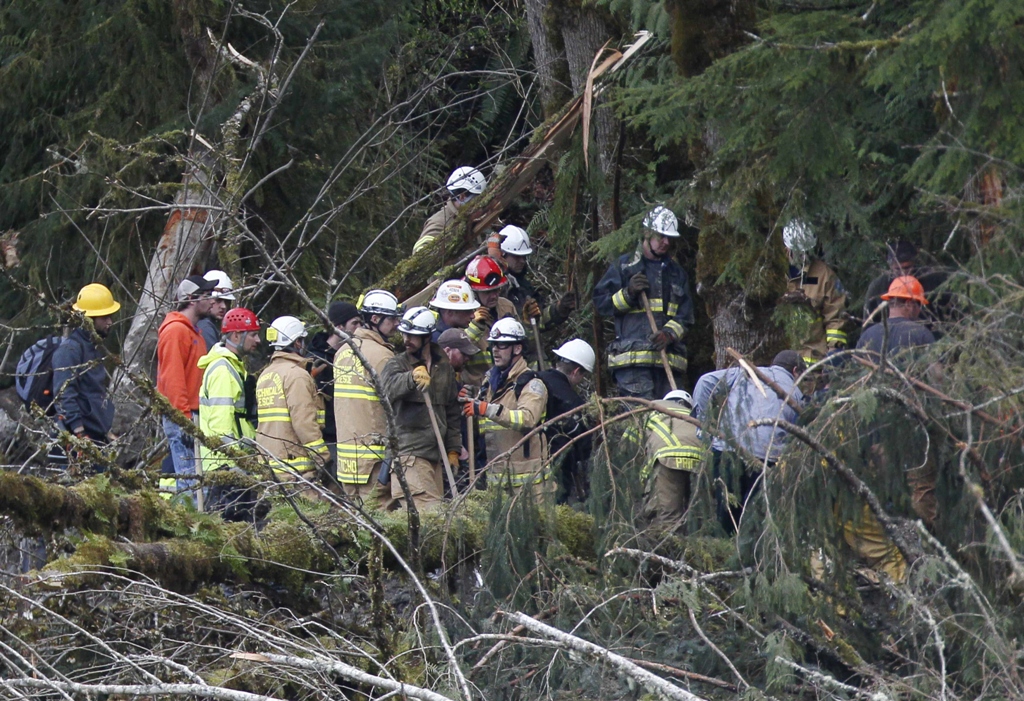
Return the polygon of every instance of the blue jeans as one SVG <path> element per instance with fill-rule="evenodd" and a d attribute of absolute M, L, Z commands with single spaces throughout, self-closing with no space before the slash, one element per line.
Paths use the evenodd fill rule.
<path fill-rule="evenodd" d="M 162 426 L 167 439 L 175 474 L 179 475 L 196 475 L 196 461 L 193 438 L 185 433 L 182 428 L 166 417 L 162 417 Z M 183 479 L 178 477 L 176 488 L 180 492 L 189 489 L 195 482 L 191 479 Z"/>

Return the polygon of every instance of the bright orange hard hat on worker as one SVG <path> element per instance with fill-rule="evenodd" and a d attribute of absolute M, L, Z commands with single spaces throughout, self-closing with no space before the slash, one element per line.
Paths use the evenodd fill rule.
<path fill-rule="evenodd" d="M 895 278 L 890 285 L 887 293 L 881 296 L 882 300 L 903 299 L 910 300 L 925 304 L 929 303 L 925 297 L 923 287 L 917 278 L 908 275 Z"/>

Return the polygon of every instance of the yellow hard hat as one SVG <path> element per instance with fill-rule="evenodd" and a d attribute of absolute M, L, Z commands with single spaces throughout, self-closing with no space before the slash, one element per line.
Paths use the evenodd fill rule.
<path fill-rule="evenodd" d="M 77 300 L 73 305 L 73 309 L 82 312 L 88 317 L 101 317 L 111 315 L 120 309 L 121 305 L 113 299 L 111 291 L 104 285 L 97 283 L 91 283 L 80 290 Z"/>

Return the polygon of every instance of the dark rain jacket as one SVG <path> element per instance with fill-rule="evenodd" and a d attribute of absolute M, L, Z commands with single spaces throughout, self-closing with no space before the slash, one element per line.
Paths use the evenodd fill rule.
<path fill-rule="evenodd" d="M 115 409 L 113 403 L 109 401 L 107 389 L 108 375 L 102 361 L 103 353 L 92 340 L 91 333 L 76 327 L 54 352 L 52 360 L 53 372 L 53 390 L 58 420 L 65 429 L 72 432 L 79 428 L 83 428 L 89 437 L 99 440 L 105 440 L 112 427 Z"/>
<path fill-rule="evenodd" d="M 441 462 L 441 457 L 437 439 L 433 431 L 423 394 L 417 387 L 412 378 L 413 367 L 423 363 L 403 351 L 387 362 L 381 373 L 381 382 L 395 412 L 398 431 L 398 443 L 400 455 L 412 455 L 433 462 Z M 431 356 L 431 383 L 428 391 L 433 409 L 447 452 L 460 452 L 462 448 L 461 439 L 461 413 L 457 398 L 458 389 L 454 370 L 450 364 L 445 353 L 437 344 L 431 343 L 429 349 Z"/>
<path fill-rule="evenodd" d="M 639 247 L 635 253 L 623 255 L 608 270 L 595 289 L 593 299 L 599 315 L 614 317 L 616 338 L 608 347 L 608 365 L 611 370 L 636 366 L 661 366 L 661 356 L 648 339 L 653 334 L 641 300 L 631 298 L 625 291 L 630 279 L 637 273 L 644 272 L 650 284 L 648 295 L 656 326 L 671 331 L 677 338 L 666 350 L 670 365 L 676 370 L 685 371 L 687 366 L 686 347 L 684 341 L 685 333 L 694 322 L 693 304 L 688 276 L 681 266 L 668 256 L 655 260 L 647 259 Z"/>

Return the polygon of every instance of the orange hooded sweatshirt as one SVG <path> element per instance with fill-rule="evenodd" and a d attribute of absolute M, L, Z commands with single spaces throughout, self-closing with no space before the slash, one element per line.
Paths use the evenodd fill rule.
<path fill-rule="evenodd" d="M 198 364 L 198 359 L 206 353 L 206 344 L 201 334 L 181 312 L 172 311 L 166 316 L 159 329 L 157 351 L 157 390 L 166 397 L 174 407 L 187 414 L 199 410 L 199 394 L 203 373 Z"/>

